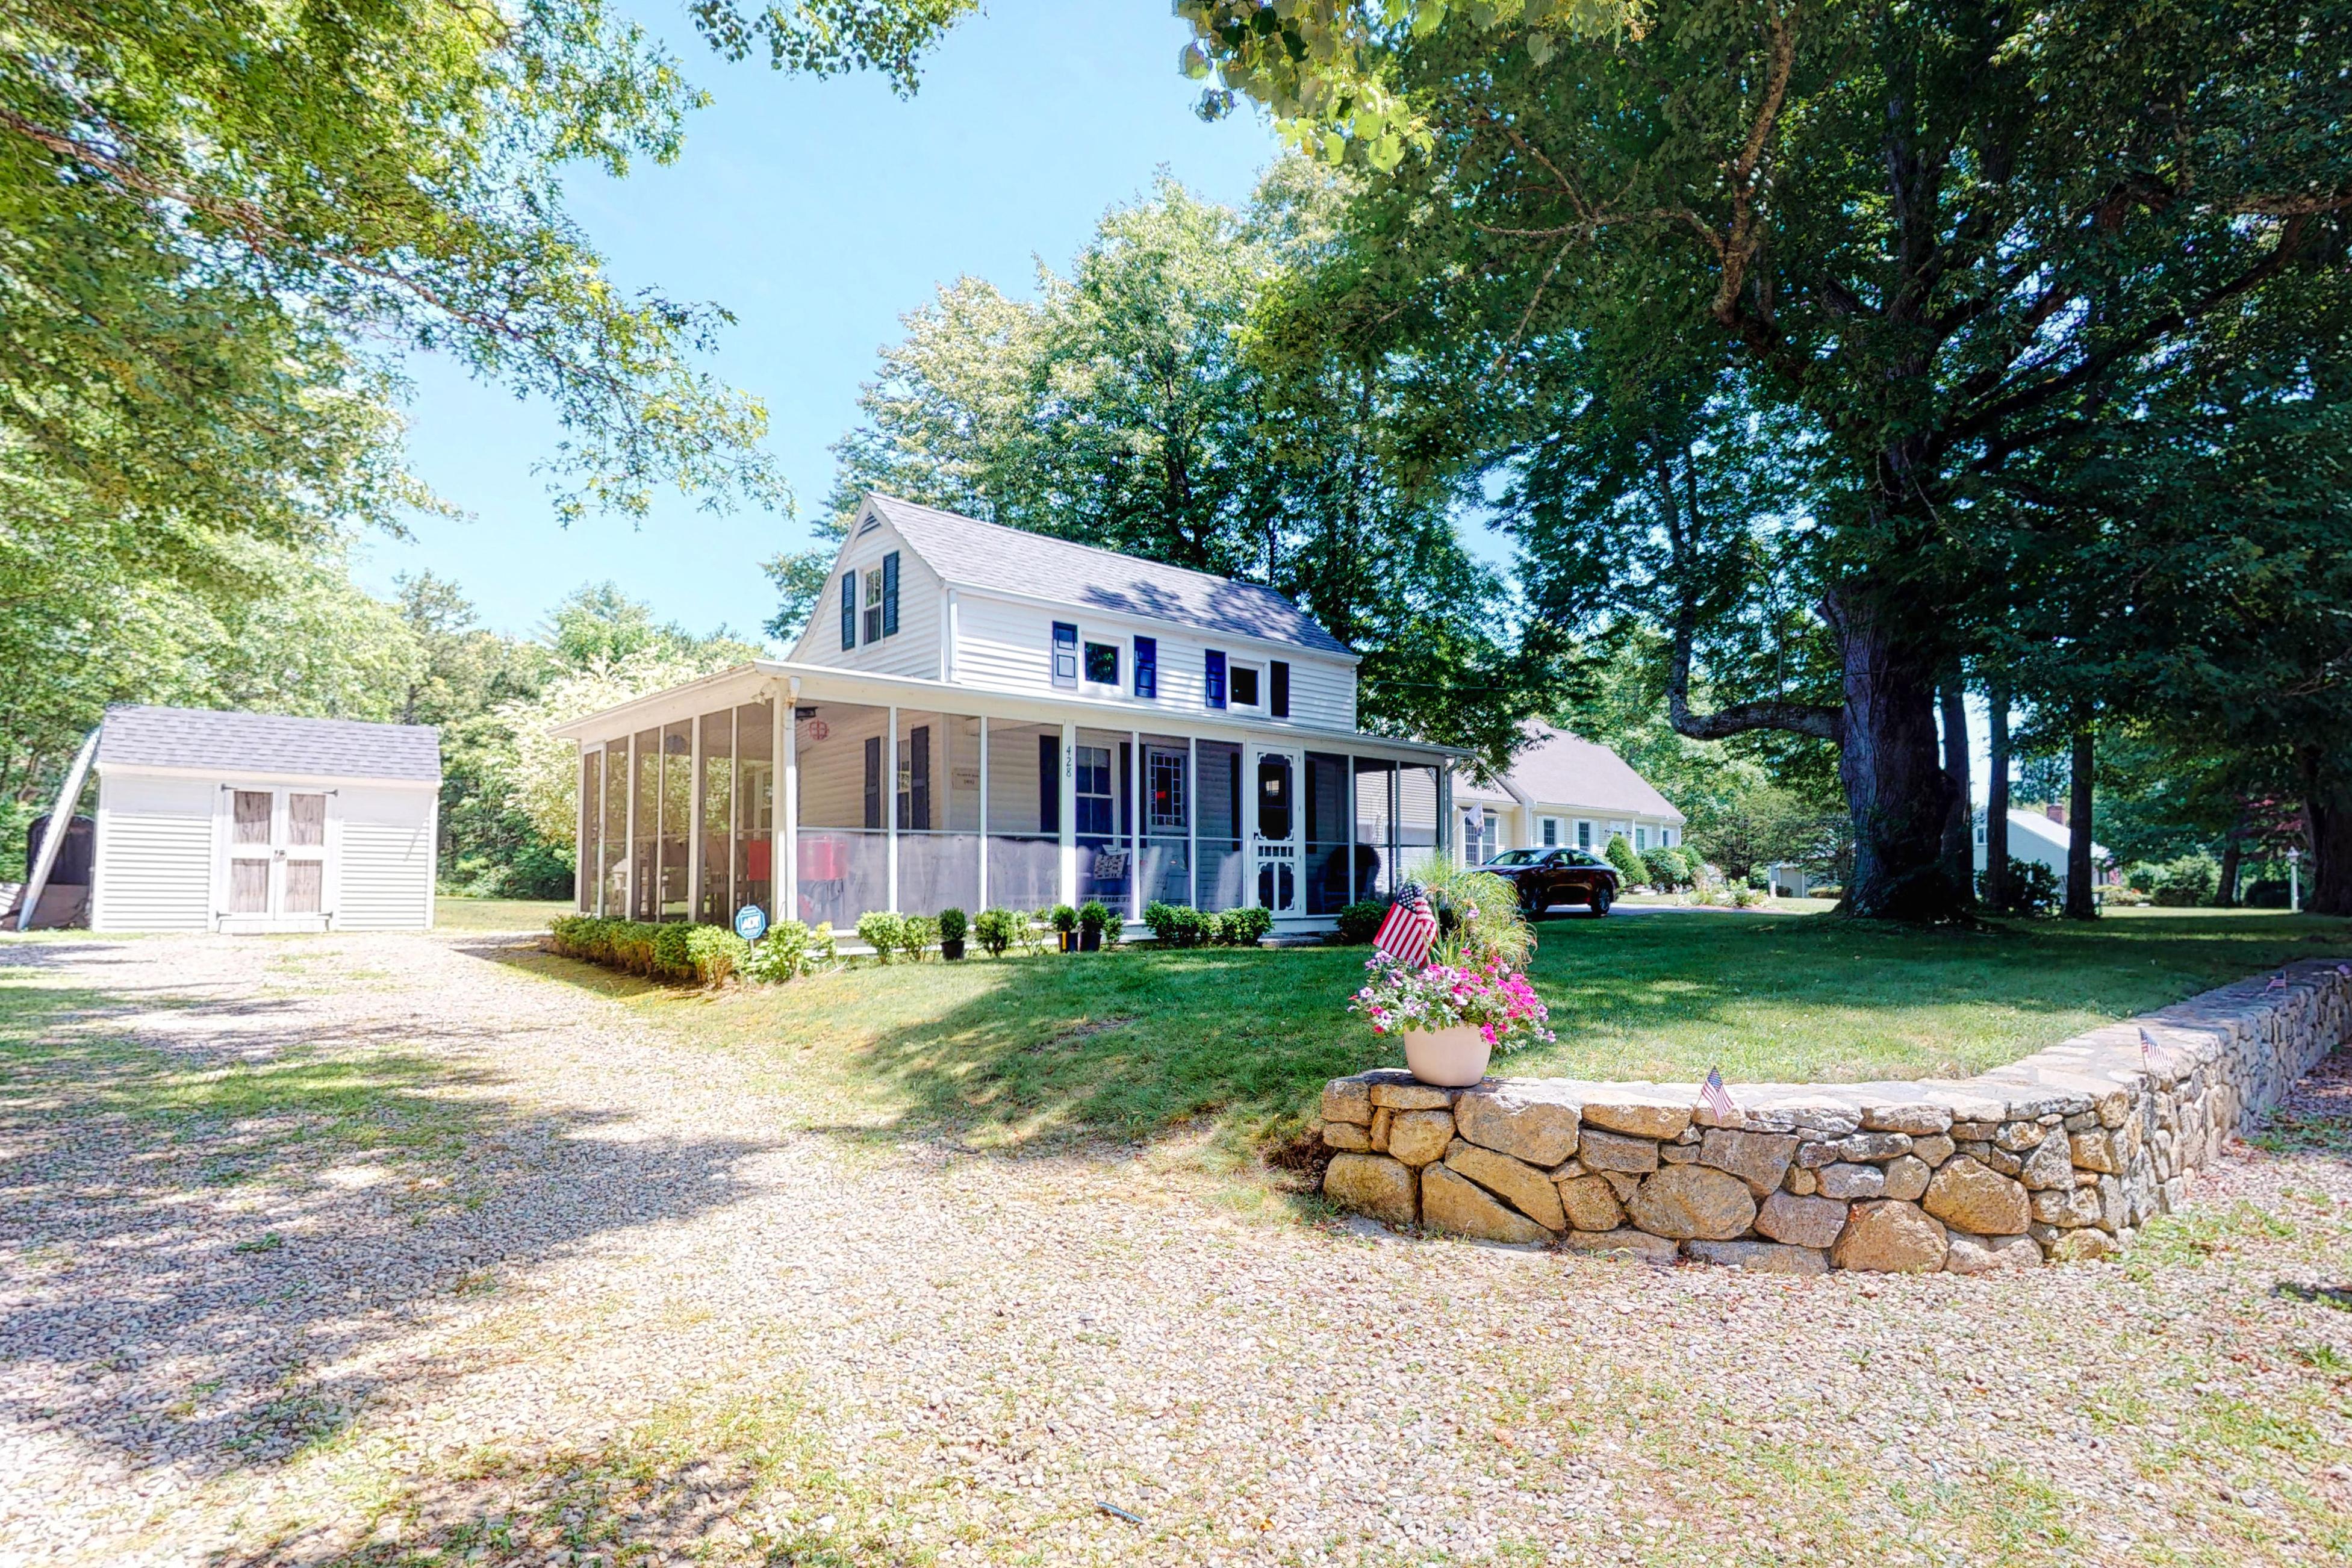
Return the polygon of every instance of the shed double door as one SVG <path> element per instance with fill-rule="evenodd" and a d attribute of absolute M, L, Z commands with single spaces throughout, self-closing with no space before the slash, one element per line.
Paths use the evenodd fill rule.
<path fill-rule="evenodd" d="M 227 787 L 220 927 L 225 931 L 300 931 L 326 930 L 331 916 L 328 817 L 329 795 L 323 791 L 258 787 Z"/>

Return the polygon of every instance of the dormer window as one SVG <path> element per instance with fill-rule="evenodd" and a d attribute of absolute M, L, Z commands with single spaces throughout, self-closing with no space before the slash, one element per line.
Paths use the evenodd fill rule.
<path fill-rule="evenodd" d="M 879 641 L 883 637 L 884 577 L 882 570 L 877 566 L 865 572 L 864 640 L 869 644 Z"/>

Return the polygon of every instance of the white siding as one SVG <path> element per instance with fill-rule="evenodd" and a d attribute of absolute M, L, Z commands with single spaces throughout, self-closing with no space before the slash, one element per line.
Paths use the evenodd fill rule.
<path fill-rule="evenodd" d="M 435 869 L 431 824 L 435 792 L 423 788 L 406 790 L 347 786 L 339 791 L 335 803 L 340 842 L 333 858 L 341 869 L 331 905 L 334 928 L 354 930 L 422 930 L 429 923 Z"/>
<path fill-rule="evenodd" d="M 1136 710 L 1139 725 L 1150 727 L 1145 714 L 1188 715 L 1214 711 L 1205 706 L 1205 654 L 1216 648 L 1234 659 L 1263 665 L 1280 658 L 1291 666 L 1291 724 L 1311 729 L 1349 730 L 1355 726 L 1354 668 L 1349 661 L 1312 650 L 1275 647 L 1169 624 L 1139 625 L 1127 618 L 1091 617 L 1082 609 L 1036 606 L 963 590 L 960 595 L 954 668 L 958 684 L 1024 694 L 1052 695 L 1051 627 L 1058 620 L 1077 624 L 1081 643 L 1108 641 L 1119 646 L 1121 683 L 1118 689 L 1082 684 L 1074 695 L 1117 701 Z M 1157 698 L 1136 699 L 1133 691 L 1133 638 L 1139 632 L 1157 638 Z M 1265 721 L 1264 700 L 1258 710 L 1231 710 L 1233 717 Z"/>
<path fill-rule="evenodd" d="M 95 929 L 121 931 L 205 930 L 211 925 L 216 784 L 208 781 L 101 774 L 92 921 Z"/>
<path fill-rule="evenodd" d="M 795 660 L 872 673 L 937 679 L 942 673 L 941 639 L 943 635 L 944 587 L 935 573 L 890 526 L 876 518 L 870 530 L 854 535 L 835 562 L 824 591 L 793 655 Z M 866 641 L 861 597 L 857 646 L 848 650 L 841 647 L 840 614 L 843 578 L 849 571 L 878 570 L 886 554 L 899 552 L 899 617 L 898 632 L 872 644 Z"/>

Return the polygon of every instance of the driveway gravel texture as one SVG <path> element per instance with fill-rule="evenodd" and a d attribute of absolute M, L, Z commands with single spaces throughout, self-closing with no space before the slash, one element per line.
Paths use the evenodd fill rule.
<path fill-rule="evenodd" d="M 1169 1142 L 981 1153 L 842 1112 L 777 1068 L 659 1034 L 514 938 L 468 934 L 282 939 L 58 937 L 0 942 L 0 1564 L 1454 1563 L 2264 1563 L 2352 1559 L 2352 1073 L 2342 1052 L 2122 1260 L 2005 1279 L 1748 1276 L 1390 1236 L 1279 1190 L 1286 1172 L 1217 1173 Z"/>

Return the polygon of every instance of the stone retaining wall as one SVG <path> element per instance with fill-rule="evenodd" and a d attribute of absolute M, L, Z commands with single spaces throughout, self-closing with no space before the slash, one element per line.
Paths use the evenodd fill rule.
<path fill-rule="evenodd" d="M 1971 1079 L 1831 1085 L 1733 1084 L 1739 1114 L 1721 1119 L 1696 1104 L 1696 1086 L 1495 1079 L 1465 1090 L 1431 1088 L 1395 1068 L 1334 1080 L 1323 1090 L 1321 1139 L 1334 1151 L 1322 1188 L 1333 1204 L 1387 1222 L 1490 1239 L 1809 1274 L 1836 1268 L 1971 1273 L 2113 1253 L 2148 1218 L 2180 1203 L 2188 1173 L 2202 1167 L 2352 1032 L 2352 970 L 2315 960 L 2207 993 L 2132 1021 L 2100 1028 Z"/>

